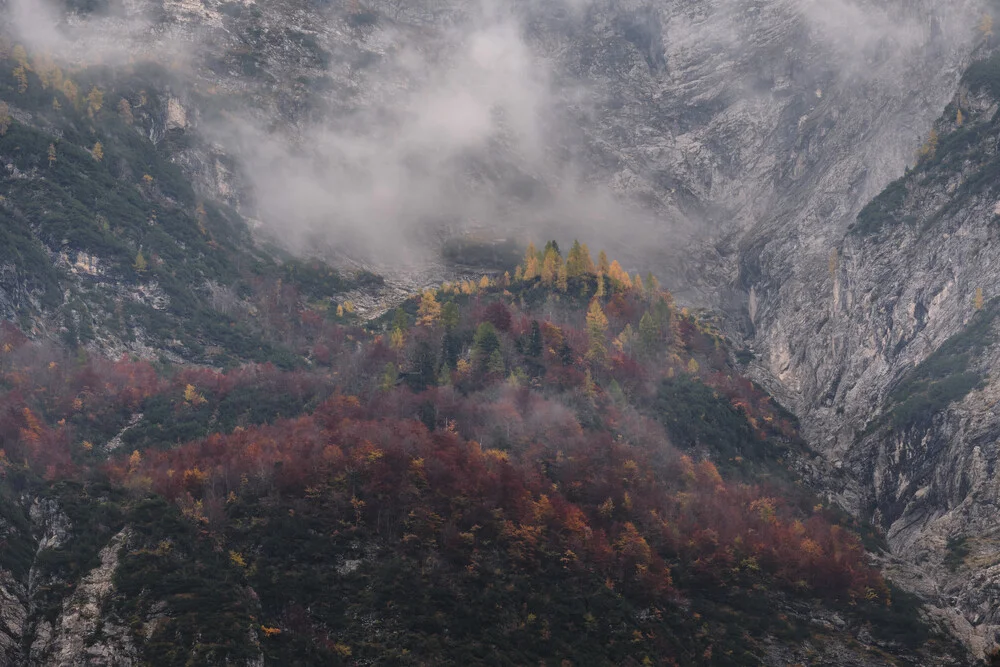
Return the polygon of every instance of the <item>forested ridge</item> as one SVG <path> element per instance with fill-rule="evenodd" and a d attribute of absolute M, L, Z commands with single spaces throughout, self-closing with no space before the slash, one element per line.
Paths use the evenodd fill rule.
<path fill-rule="evenodd" d="M 553 241 L 540 251 L 531 246 L 515 271 L 428 290 L 378 320 L 364 323 L 335 301 L 321 311 L 300 298 L 287 318 L 286 343 L 303 362 L 296 370 L 251 363 L 225 370 L 124 358 L 112 361 L 55 343 L 32 341 L 7 324 L 0 340 L 0 436 L 8 569 L 16 576 L 43 567 L 51 578 L 30 619 L 35 625 L 52 616 L 115 535 L 122 541 L 113 587 L 101 613 L 123 625 L 149 664 L 220 664 L 265 656 L 267 664 L 743 664 L 760 662 L 765 639 L 794 642 L 818 636 L 799 604 L 830 609 L 905 653 L 934 640 L 909 599 L 891 589 L 870 562 L 857 528 L 798 484 L 786 460 L 804 450 L 792 418 L 737 371 L 725 339 L 704 320 L 678 306 L 652 276 L 633 276 L 577 243 L 564 255 Z M 54 500 L 84 535 L 42 552 L 47 560 L 40 567 L 24 531 L 27 494 Z"/>

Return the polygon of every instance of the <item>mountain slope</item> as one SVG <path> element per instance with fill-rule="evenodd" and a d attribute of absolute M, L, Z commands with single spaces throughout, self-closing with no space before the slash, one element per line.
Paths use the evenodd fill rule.
<path fill-rule="evenodd" d="M 111 77 L 103 70 L 64 73 L 53 62 L 11 48 L 0 61 L 0 130 L 0 160 L 4 165 L 0 189 L 0 261 L 3 267 L 0 301 L 4 317 L 21 321 L 28 329 L 59 336 L 70 345 L 83 344 L 116 355 L 128 350 L 148 356 L 166 353 L 174 358 L 226 364 L 238 359 L 296 364 L 267 319 L 278 314 L 282 300 L 323 299 L 362 285 L 379 284 L 371 274 L 341 275 L 328 267 L 294 260 L 282 251 L 260 249 L 246 221 L 231 208 L 196 194 L 188 177 L 172 160 L 192 140 L 170 124 L 168 100 L 154 92 L 168 86 L 170 74 L 155 67 L 141 67 Z M 282 296 L 282 281 L 297 294 Z M 25 78 L 25 91 L 20 93 L 19 68 Z"/>
<path fill-rule="evenodd" d="M 856 511 L 882 525 L 910 585 L 935 599 L 970 644 L 982 651 L 993 647 L 997 625 L 992 588 L 997 550 L 989 508 L 996 502 L 994 489 L 996 364 L 997 259 L 995 255 L 997 110 L 996 55 L 988 42 L 965 73 L 959 90 L 940 118 L 915 165 L 863 210 L 830 264 L 833 287 L 832 306 L 809 347 L 826 350 L 822 360 L 810 353 L 802 364 L 810 369 L 813 397 L 802 412 L 809 432 L 821 434 L 830 451 L 859 481 L 848 493 L 857 499 Z"/>
<path fill-rule="evenodd" d="M 222 366 L 252 361 L 315 369 L 331 362 L 328 327 L 353 320 L 345 291 L 372 278 L 335 275 L 324 263 L 297 263 L 252 243 L 247 218 L 260 219 L 256 232 L 323 258 L 372 257 L 407 272 L 405 246 L 436 248 L 440 237 L 471 228 L 489 241 L 571 228 L 614 244 L 631 267 L 655 265 L 686 302 L 723 308 L 723 328 L 746 341 L 750 373 L 801 417 L 809 443 L 838 467 L 799 458 L 796 465 L 855 514 L 888 530 L 900 578 L 937 601 L 980 655 L 993 645 L 991 537 L 993 402 L 989 371 L 993 358 L 992 158 L 994 95 L 990 67 L 971 70 L 937 131 L 937 145 L 912 172 L 865 208 L 869 200 L 905 170 L 941 109 L 952 97 L 971 54 L 985 59 L 994 44 L 976 25 L 987 3 L 750 1 L 516 3 L 493 15 L 464 3 L 128 2 L 125 17 L 88 14 L 117 3 L 68 3 L 77 13 L 39 40 L 55 51 L 78 90 L 53 88 L 51 67 L 22 24 L 3 46 L 2 95 L 13 119 L 0 145 L 3 161 L 0 308 L 35 338 L 59 337 L 92 350 Z M 132 414 L 118 410 L 104 439 L 152 438 L 146 428 L 124 431 Z M 206 430 L 182 420 L 170 445 Z M 666 396 L 699 396 L 696 386 L 665 387 Z M 106 96 L 101 109 L 87 109 L 92 85 Z M 155 68 L 126 64 L 133 57 L 163 63 Z M 173 419 L 169 400 L 149 408 Z M 280 404 L 262 420 L 294 411 Z"/>
<path fill-rule="evenodd" d="M 791 421 L 755 385 L 732 374 L 724 341 L 710 326 L 673 306 L 670 294 L 611 271 L 612 279 L 592 273 L 579 268 L 492 285 L 488 279 L 424 293 L 368 331 L 329 323 L 314 331 L 313 349 L 321 369 L 290 372 L 250 366 L 229 373 L 73 356 L 66 350 L 31 342 L 9 327 L 4 334 L 0 401 L 5 554 L 2 558 L 5 604 L 4 649 L 11 664 L 67 664 L 82 642 L 95 664 L 186 664 L 193 656 L 207 664 L 421 664 L 517 664 L 553 660 L 584 664 L 779 664 L 813 655 L 842 664 L 966 664 L 963 651 L 922 621 L 913 599 L 889 587 L 873 567 L 849 521 L 796 485 L 786 459 L 804 452 Z M 552 248 L 542 266 L 562 263 Z"/>

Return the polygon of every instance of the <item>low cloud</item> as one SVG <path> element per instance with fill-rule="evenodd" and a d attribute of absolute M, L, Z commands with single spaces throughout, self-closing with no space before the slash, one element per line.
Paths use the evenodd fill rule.
<path fill-rule="evenodd" d="M 706 207 L 728 208 L 727 192 L 743 191 L 718 173 L 719 157 L 694 143 L 616 111 L 606 80 L 590 78 L 584 66 L 568 77 L 567 65 L 580 66 L 580 54 L 566 55 L 567 40 L 538 27 L 551 19 L 570 31 L 606 30 L 608 17 L 618 17 L 618 45 L 589 42 L 621 59 L 624 67 L 651 67 L 644 76 L 624 70 L 614 76 L 636 78 L 634 90 L 675 104 L 685 93 L 671 77 L 688 67 L 731 97 L 758 101 L 770 93 L 742 82 L 725 80 L 725 63 L 758 53 L 786 57 L 769 42 L 786 21 L 830 56 L 824 66 L 848 77 L 876 77 L 889 70 L 871 66 L 889 57 L 901 63 L 934 38 L 949 46 L 968 39 L 981 4 L 975 0 L 957 0 L 949 11 L 933 11 L 931 2 L 871 2 L 864 0 L 719 0 L 692 7 L 666 0 L 535 0 L 528 2 L 433 3 L 372 0 L 366 4 L 384 17 L 367 32 L 348 27 L 340 10 L 316 10 L 324 22 L 299 26 L 333 54 L 326 75 L 339 83 L 310 114 L 279 121 L 260 104 L 230 101 L 224 122 L 202 120 L 195 130 L 234 158 L 248 188 L 244 210 L 290 247 L 304 251 L 337 246 L 391 262 L 425 259 L 417 248 L 432 248 L 440 237 L 464 228 L 486 238 L 542 236 L 585 237 L 594 245 L 664 246 L 668 237 L 686 236 L 702 225 L 689 206 L 683 215 L 671 198 L 674 186 L 696 175 L 706 181 L 690 188 Z M 99 15 L 67 15 L 50 0 L 5 0 L 8 25 L 29 46 L 75 62 L 115 64 L 137 57 L 174 61 L 188 57 L 198 73 L 198 53 L 222 50 L 222 39 L 236 39 L 215 4 L 171 0 L 174 22 L 156 21 L 161 2 L 121 0 Z M 605 131 L 642 134 L 622 163 Z M 240 3 L 244 11 L 278 11 L 278 0 Z M 343 60 L 353 48 L 372 56 L 365 66 Z M 621 55 L 631 39 L 642 56 L 631 61 Z M 642 142 L 660 152 L 657 158 L 641 154 Z M 705 100 L 692 100 L 692 106 L 714 103 L 711 91 Z M 217 75 L 200 70 L 201 84 Z M 270 24 L 271 36 L 289 26 Z M 599 123 L 606 129 L 588 133 Z"/>

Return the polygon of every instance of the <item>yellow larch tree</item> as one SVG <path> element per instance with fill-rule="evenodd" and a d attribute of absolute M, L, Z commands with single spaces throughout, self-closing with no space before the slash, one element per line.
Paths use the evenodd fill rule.
<path fill-rule="evenodd" d="M 599 302 L 596 298 L 592 300 L 586 316 L 588 339 L 588 350 L 585 357 L 590 361 L 602 366 L 607 360 L 607 340 L 608 320 L 601 307 Z"/>
<path fill-rule="evenodd" d="M 608 276 L 610 266 L 606 252 L 602 249 L 599 254 L 597 270 Z"/>
<path fill-rule="evenodd" d="M 92 118 L 103 108 L 103 92 L 94 85 L 86 98 L 88 116 Z"/>
<path fill-rule="evenodd" d="M 586 272 L 585 263 L 583 256 L 583 247 L 578 240 L 574 240 L 573 244 L 567 255 L 566 262 L 568 277 L 576 278 L 581 276 Z"/>
<path fill-rule="evenodd" d="M 939 136 L 936 129 L 931 129 L 927 139 L 918 151 L 918 159 L 921 160 L 932 158 L 935 154 L 939 143 Z"/>
<path fill-rule="evenodd" d="M 27 51 L 22 45 L 18 44 L 13 47 L 11 53 L 11 57 L 18 65 L 27 69 L 29 67 Z"/>
<path fill-rule="evenodd" d="M 558 253 L 554 248 L 550 247 L 546 252 L 542 265 L 541 274 L 541 279 L 544 285 L 552 285 L 556 280 L 561 262 L 561 259 Z"/>
<path fill-rule="evenodd" d="M 118 104 L 118 112 L 120 117 L 126 125 L 132 125 L 134 122 L 134 116 L 130 102 L 123 97 Z"/>
<path fill-rule="evenodd" d="M 73 81 L 67 78 L 63 82 L 62 87 L 62 91 L 65 97 L 75 106 L 78 104 L 79 94 L 79 89 Z"/>
<path fill-rule="evenodd" d="M 618 289 L 629 289 L 632 287 L 632 283 L 628 273 L 624 271 L 624 270 L 616 259 L 610 266 L 607 275 L 611 279 L 614 286 Z"/>
<path fill-rule="evenodd" d="M 538 276 L 540 272 L 540 263 L 538 257 L 538 253 L 533 243 L 529 243 L 525 256 L 524 263 L 523 280 L 531 280 Z"/>
<path fill-rule="evenodd" d="M 423 292 L 417 315 L 417 324 L 421 326 L 433 326 L 440 317 L 441 313 L 441 305 L 436 299 L 435 294 L 433 290 L 428 289 Z"/>
<path fill-rule="evenodd" d="M 988 38 L 993 36 L 993 32 L 994 20 L 991 14 L 987 12 L 982 15 L 978 25 L 978 30 L 983 36 Z"/>

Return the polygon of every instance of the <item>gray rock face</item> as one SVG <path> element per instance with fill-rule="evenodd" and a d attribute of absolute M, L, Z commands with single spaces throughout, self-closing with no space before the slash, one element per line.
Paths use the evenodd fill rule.
<path fill-rule="evenodd" d="M 103 606 L 113 593 L 113 577 L 118 564 L 118 554 L 129 538 L 128 529 L 124 529 L 100 552 L 100 565 L 83 577 L 72 594 L 63 604 L 61 613 L 54 624 L 43 622 L 36 630 L 36 638 L 32 645 L 28 664 L 68 667 L 84 664 L 124 667 L 138 663 L 139 655 L 130 638 L 130 629 L 119 624 L 105 614 Z"/>
<path fill-rule="evenodd" d="M 1000 358 L 996 343 L 996 296 L 999 286 L 996 220 L 998 196 L 992 170 L 997 154 L 997 132 L 993 124 L 998 105 L 992 94 L 962 85 L 936 126 L 938 147 L 899 183 L 894 185 L 860 216 L 857 228 L 842 241 L 826 275 L 797 294 L 830 304 L 822 313 L 802 311 L 783 320 L 783 338 L 757 333 L 771 351 L 761 370 L 783 378 L 817 448 L 840 461 L 855 479 L 842 487 L 853 511 L 883 526 L 897 562 L 888 569 L 899 580 L 933 600 L 961 637 L 980 655 L 995 648 L 998 628 L 997 565 L 1000 560 L 995 515 L 998 493 L 996 475 L 999 385 L 992 372 Z M 774 349 L 789 351 L 779 364 Z M 984 48 L 976 57 L 989 58 L 991 48 Z"/>

